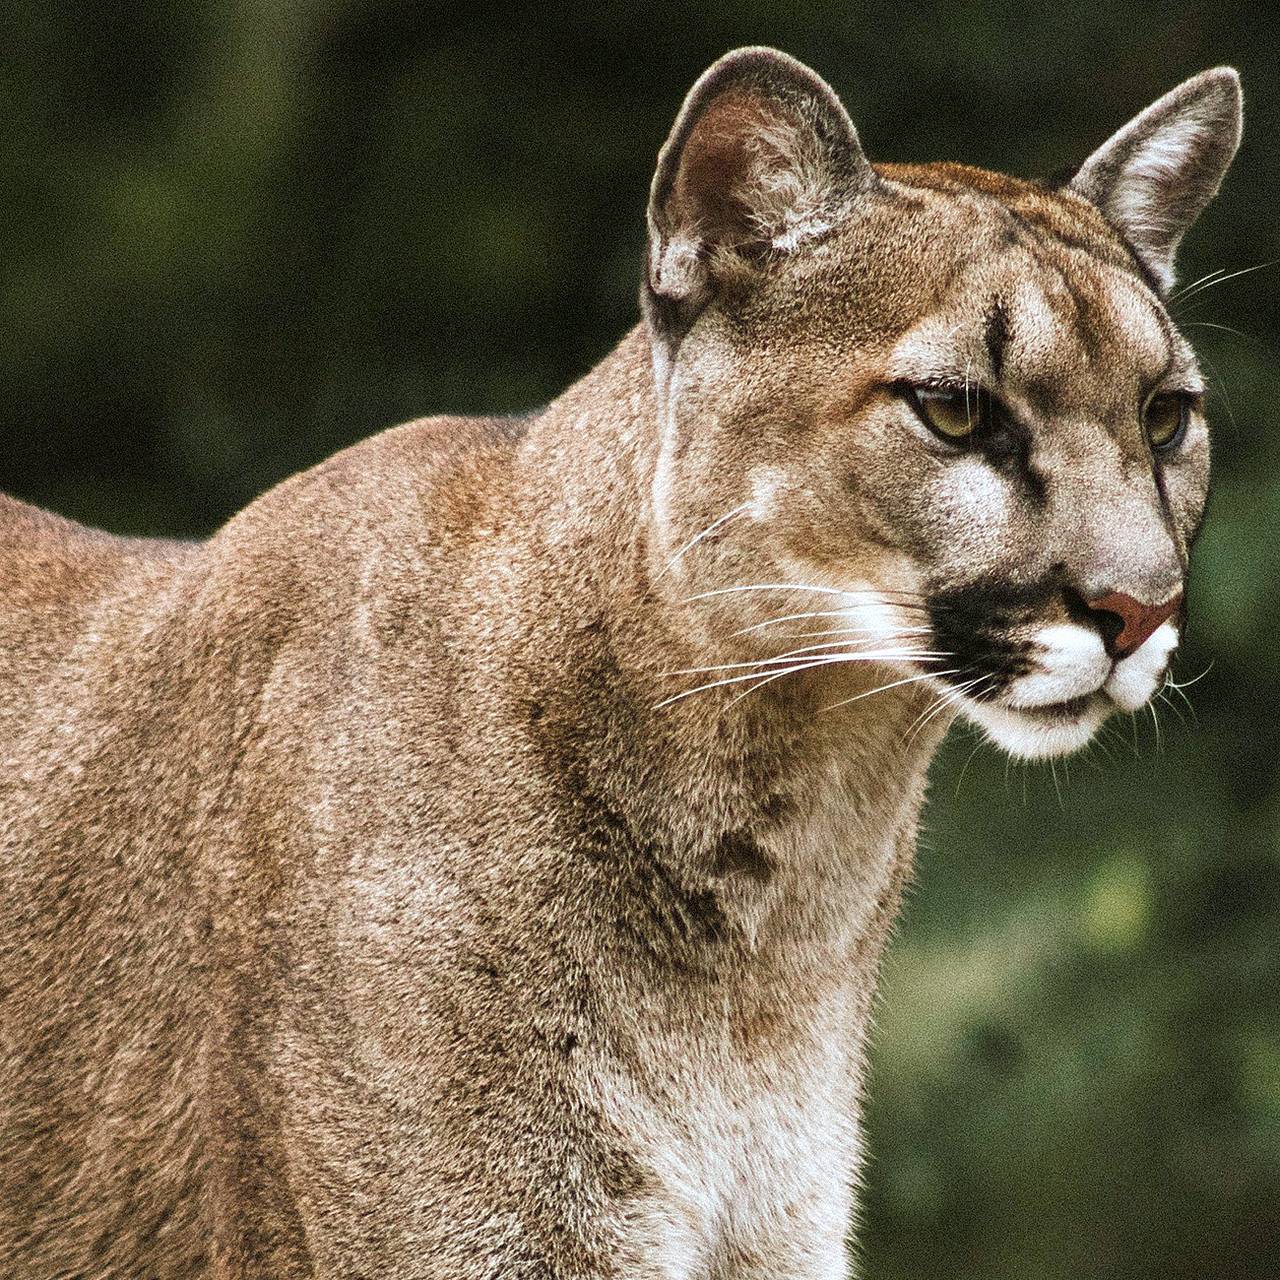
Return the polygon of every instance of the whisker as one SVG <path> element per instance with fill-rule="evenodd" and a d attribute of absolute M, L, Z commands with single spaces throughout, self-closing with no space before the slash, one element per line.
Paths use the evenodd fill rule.
<path fill-rule="evenodd" d="M 994 674 L 988 673 L 961 685 L 956 690 L 952 703 L 957 705 L 966 697 L 980 691 L 982 687 L 995 679 Z"/>
<path fill-rule="evenodd" d="M 947 675 L 959 673 L 960 668 L 934 672 L 926 672 L 897 680 L 824 707 L 820 708 L 820 712 L 830 711 L 888 690 L 922 680 L 942 677 Z"/>
<path fill-rule="evenodd" d="M 1213 361 L 1203 352 L 1199 352 L 1199 358 L 1208 368 L 1212 376 L 1212 382 L 1213 390 L 1221 396 L 1233 432 L 1238 433 L 1238 428 L 1228 390 Z"/>
<path fill-rule="evenodd" d="M 1183 687 L 1171 682 L 1167 676 L 1166 681 L 1165 689 L 1177 693 L 1185 705 L 1194 725 L 1199 725 L 1198 714 L 1195 709 L 1193 704 L 1190 699 L 1186 694 Z"/>
<path fill-rule="evenodd" d="M 680 669 L 662 673 L 667 676 L 677 676 L 699 674 L 725 670 L 767 667 L 812 653 L 817 657 L 817 651 L 847 647 L 848 641 L 840 640 L 800 647 L 772 657 L 754 660 L 713 665 L 700 668 Z M 913 657 L 928 658 L 952 656 L 948 653 L 928 651 L 896 651 Z M 863 653 L 850 653 L 850 657 L 862 658 L 867 655 Z"/>
<path fill-rule="evenodd" d="M 836 596 L 845 596 L 855 594 L 839 589 L 808 584 L 786 583 L 760 583 L 758 584 L 742 584 L 710 590 L 686 597 L 682 603 L 688 603 L 738 592 L 791 590 L 806 591 Z"/>
<path fill-rule="evenodd" d="M 811 669 L 807 668 L 791 668 L 759 678 L 756 682 L 733 698 L 724 709 L 729 710 L 751 694 L 768 684 L 799 669 Z M 838 659 L 833 658 L 825 660 L 820 660 L 810 665 L 814 667 L 825 665 Z M 760 674 L 757 673 L 753 680 Z"/>
<path fill-rule="evenodd" d="M 1057 774 L 1056 762 L 1051 756 L 1049 762 L 1051 774 L 1058 805 L 1060 810 L 1064 810 L 1062 794 Z"/>
<path fill-rule="evenodd" d="M 1241 269 L 1224 275 L 1219 274 L 1224 269 L 1208 274 L 1219 278 L 1209 279 L 1203 277 L 1198 281 L 1173 295 L 1169 302 L 1184 302 L 1194 295 L 1231 280 L 1277 265 L 1280 259 L 1274 259 L 1269 261 Z"/>
<path fill-rule="evenodd" d="M 849 599 L 851 608 L 870 602 L 897 608 L 909 608 L 929 609 L 937 607 L 915 593 L 899 593 L 878 589 L 855 589 L 833 588 L 812 584 L 790 583 L 756 583 L 736 585 L 708 590 L 684 598 L 680 603 L 689 603 L 740 592 L 765 591 L 805 591 Z M 904 600 L 891 598 L 894 594 L 912 597 Z"/>
<path fill-rule="evenodd" d="M 1176 705 L 1168 695 L 1167 688 L 1162 688 L 1156 693 L 1156 698 L 1170 709 L 1178 718 L 1181 724 L 1186 727 L 1188 722 L 1183 713 L 1181 708 Z"/>
<path fill-rule="evenodd" d="M 781 616 L 753 624 L 731 633 L 734 637 L 744 635 L 776 625 L 793 621 L 800 621 L 811 618 L 830 617 L 849 617 L 851 609 L 830 610 L 814 611 Z M 911 605 L 906 605 L 896 602 L 890 602 L 896 608 L 911 608 Z M 922 627 L 919 631 L 924 632 L 930 628 Z"/>
<path fill-rule="evenodd" d="M 1229 333 L 1246 341 L 1255 343 L 1259 345 L 1265 345 L 1255 336 L 1244 332 L 1232 327 L 1218 323 L 1200 320 L 1202 321 L 1186 321 L 1181 327 L 1186 328 L 1204 327 Z"/>
<path fill-rule="evenodd" d="M 868 627 L 850 627 L 846 628 L 830 628 L 818 631 L 791 633 L 783 633 L 786 638 L 810 638 L 835 635 L 866 635 L 884 638 L 897 638 L 913 635 L 929 634 L 932 629 L 928 627 L 917 627 L 897 628 L 887 634 L 878 628 Z"/>
<path fill-rule="evenodd" d="M 979 737 L 973 749 L 968 755 L 962 768 L 955 789 L 954 796 L 958 798 L 966 775 L 970 765 L 984 744 L 984 739 Z"/>
<path fill-rule="evenodd" d="M 1208 665 L 1200 674 L 1185 682 L 1178 682 L 1173 679 L 1171 675 L 1166 677 L 1166 681 L 1169 686 L 1177 690 L 1182 690 L 1188 688 L 1197 683 L 1210 673 L 1214 665 L 1214 661 L 1210 661 Z"/>
<path fill-rule="evenodd" d="M 953 690 L 944 693 L 930 704 L 923 713 L 916 718 L 903 740 L 904 747 L 910 747 L 915 739 L 920 735 L 931 720 L 943 711 L 959 703 L 962 693 Z"/>
<path fill-rule="evenodd" d="M 1089 757 L 1091 761 L 1098 768 L 1099 772 L 1103 772 L 1102 767 L 1092 760 L 1094 750 L 1101 751 L 1106 758 L 1109 764 L 1115 765 L 1115 758 L 1110 746 L 1110 739 L 1115 734 L 1114 725 L 1104 724 L 1089 746 Z"/>
<path fill-rule="evenodd" d="M 690 539 L 674 553 L 670 559 L 660 572 L 659 577 L 668 572 L 684 555 L 726 523 L 749 510 L 751 506 L 751 502 L 746 502 L 719 517 L 699 533 Z"/>
<path fill-rule="evenodd" d="M 732 700 L 728 705 L 727 710 L 752 693 L 775 680 L 792 673 L 792 670 L 787 670 L 763 678 Z M 910 683 L 911 680 L 889 684 L 859 695 L 859 698 L 869 696 L 869 693 L 882 692 L 890 688 L 896 687 L 900 683 Z M 829 663 L 842 661 L 842 657 L 838 655 L 831 658 L 820 660 L 812 665 L 816 666 L 825 665 Z M 926 673 L 910 679 L 923 679 L 935 674 L 949 674 L 945 673 Z M 823 711 L 832 709 L 830 706 L 818 710 Z M 838 706 L 843 704 L 839 703 L 834 705 Z"/>
<path fill-rule="evenodd" d="M 1196 280 L 1176 290 L 1170 295 L 1169 302 L 1170 306 L 1195 291 L 1201 285 L 1223 274 L 1228 268 L 1220 267 L 1207 273 Z"/>
<path fill-rule="evenodd" d="M 990 677 L 986 675 L 981 675 L 947 690 L 918 716 L 904 736 L 904 745 L 909 746 L 931 720 L 944 709 L 957 704 L 967 692 Z"/>
<path fill-rule="evenodd" d="M 845 661 L 863 661 L 872 662 L 914 660 L 927 656 L 905 650 L 886 650 L 882 651 L 853 654 L 824 655 L 801 661 L 774 675 L 780 675 Z M 654 705 L 656 710 L 699 692 L 731 684 L 760 679 L 759 669 L 744 674 L 726 677 L 671 696 Z"/>
<path fill-rule="evenodd" d="M 781 616 L 752 624 L 730 634 L 735 637 L 745 635 L 771 626 L 793 621 L 799 621 L 812 618 L 831 617 L 847 617 L 849 611 L 845 609 L 806 612 Z"/>

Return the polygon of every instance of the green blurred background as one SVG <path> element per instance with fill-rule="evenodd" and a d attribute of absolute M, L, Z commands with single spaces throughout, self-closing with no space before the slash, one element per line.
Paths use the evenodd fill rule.
<path fill-rule="evenodd" d="M 874 158 L 954 158 L 1029 175 L 1077 161 L 1151 99 L 1203 66 L 1230 61 L 1244 72 L 1248 124 L 1236 171 L 1183 252 L 1183 279 L 1252 267 L 1277 256 L 1277 37 L 1264 7 L 1214 2 L 1054 6 L 938 4 L 880 10 L 854 5 L 561 3 L 554 11 L 320 0 L 136 0 L 130 4 L 4 3 L 0 229 L 0 488 L 114 531 L 202 535 L 275 480 L 382 426 L 429 411 L 522 410 L 549 399 L 589 367 L 635 321 L 644 203 L 653 160 L 684 92 L 706 63 L 737 43 L 772 42 L 814 64 L 842 93 Z M 1280 785 L 1280 658 L 1274 573 L 1280 446 L 1271 422 L 1280 268 L 1266 268 L 1201 293 L 1181 312 L 1215 376 L 1216 487 L 1193 581 L 1192 631 L 1177 669 L 1189 699 L 1120 726 L 1086 758 L 1051 771 L 1014 769 L 960 734 L 938 766 L 918 879 L 889 966 L 875 1053 L 861 1255 L 873 1280 L 1043 1280 L 1280 1277 Z"/>

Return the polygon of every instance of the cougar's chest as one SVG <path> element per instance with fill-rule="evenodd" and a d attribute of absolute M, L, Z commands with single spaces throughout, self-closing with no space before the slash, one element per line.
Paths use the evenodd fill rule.
<path fill-rule="evenodd" d="M 670 992 L 667 1014 L 654 1005 L 642 1079 L 622 1070 L 598 1081 L 598 1098 L 652 1175 L 652 1188 L 635 1227 L 650 1254 L 666 1259 L 672 1275 L 771 1274 L 844 1275 L 844 1245 L 859 1154 L 857 1102 L 867 1019 L 882 949 L 910 858 L 920 794 L 912 788 L 887 788 L 882 803 L 868 806 L 866 791 L 851 787 L 847 773 L 835 768 L 809 800 L 754 835 L 751 851 L 727 862 L 716 895 L 735 940 L 735 957 L 716 981 L 691 980 Z"/>
<path fill-rule="evenodd" d="M 625 1248 L 661 1267 L 655 1274 L 697 1277 L 739 1273 L 738 1266 L 770 1264 L 802 1267 L 796 1274 L 826 1274 L 818 1260 L 839 1256 L 851 1206 L 851 1187 L 858 1161 L 856 1033 L 840 1035 L 841 1014 L 833 1010 L 825 1024 L 786 1051 L 758 1057 L 734 1043 L 731 1031 L 715 1049 L 669 1048 L 676 1067 L 658 1091 L 617 1075 L 600 1082 L 604 1109 L 647 1174 L 645 1194 L 629 1209 Z"/>

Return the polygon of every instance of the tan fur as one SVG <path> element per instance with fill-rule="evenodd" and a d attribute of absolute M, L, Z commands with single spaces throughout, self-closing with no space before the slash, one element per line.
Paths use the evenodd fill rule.
<path fill-rule="evenodd" d="M 821 199 L 822 163 L 851 132 L 782 56 L 751 54 L 794 95 L 711 114 L 719 129 L 818 121 L 826 134 L 798 141 L 800 220 L 844 208 L 839 226 L 760 249 L 741 237 L 683 261 L 691 273 L 735 267 L 718 282 L 670 272 L 660 255 L 709 232 L 687 209 L 655 213 L 655 281 L 693 283 L 699 311 L 674 334 L 652 313 L 600 366 L 532 421 L 429 419 L 381 435 L 270 491 L 200 546 L 118 541 L 0 498 L 0 1088 L 0 1275 L 18 1277 L 689 1278 L 839 1277 L 859 1160 L 858 1101 L 876 972 L 910 866 L 927 765 L 948 716 L 924 716 L 949 689 L 912 656 L 810 667 L 752 690 L 742 682 L 669 698 L 801 645 L 791 632 L 921 621 L 917 602 L 981 578 L 1031 584 L 1057 565 L 1083 588 L 1160 593 L 1180 584 L 1208 467 L 1203 421 L 1156 491 L 1134 405 L 1143 378 L 1195 378 L 1194 361 L 1117 235 L 1081 197 L 955 166 L 871 170 L 849 158 L 839 199 Z M 943 458 L 889 386 L 923 359 L 983 363 L 982 318 L 997 295 L 1009 310 L 1002 392 L 1037 418 L 1034 455 L 1049 492 L 1034 509 L 991 467 Z M 787 148 L 774 131 L 762 144 L 703 147 L 718 182 Z M 742 186 L 748 224 L 787 182 Z M 826 609 L 841 616 L 778 626 L 774 618 Z M 678 191 L 700 209 L 697 175 Z"/>

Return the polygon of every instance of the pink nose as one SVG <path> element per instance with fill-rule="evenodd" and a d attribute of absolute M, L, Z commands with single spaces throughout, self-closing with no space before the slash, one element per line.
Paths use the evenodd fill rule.
<path fill-rule="evenodd" d="M 1180 593 L 1158 605 L 1144 604 L 1131 596 L 1120 592 L 1112 592 L 1087 602 L 1092 611 L 1112 614 L 1122 622 L 1121 630 L 1107 644 L 1108 651 L 1115 659 L 1122 659 L 1131 655 L 1153 634 L 1156 629 L 1179 609 L 1183 597 Z"/>

